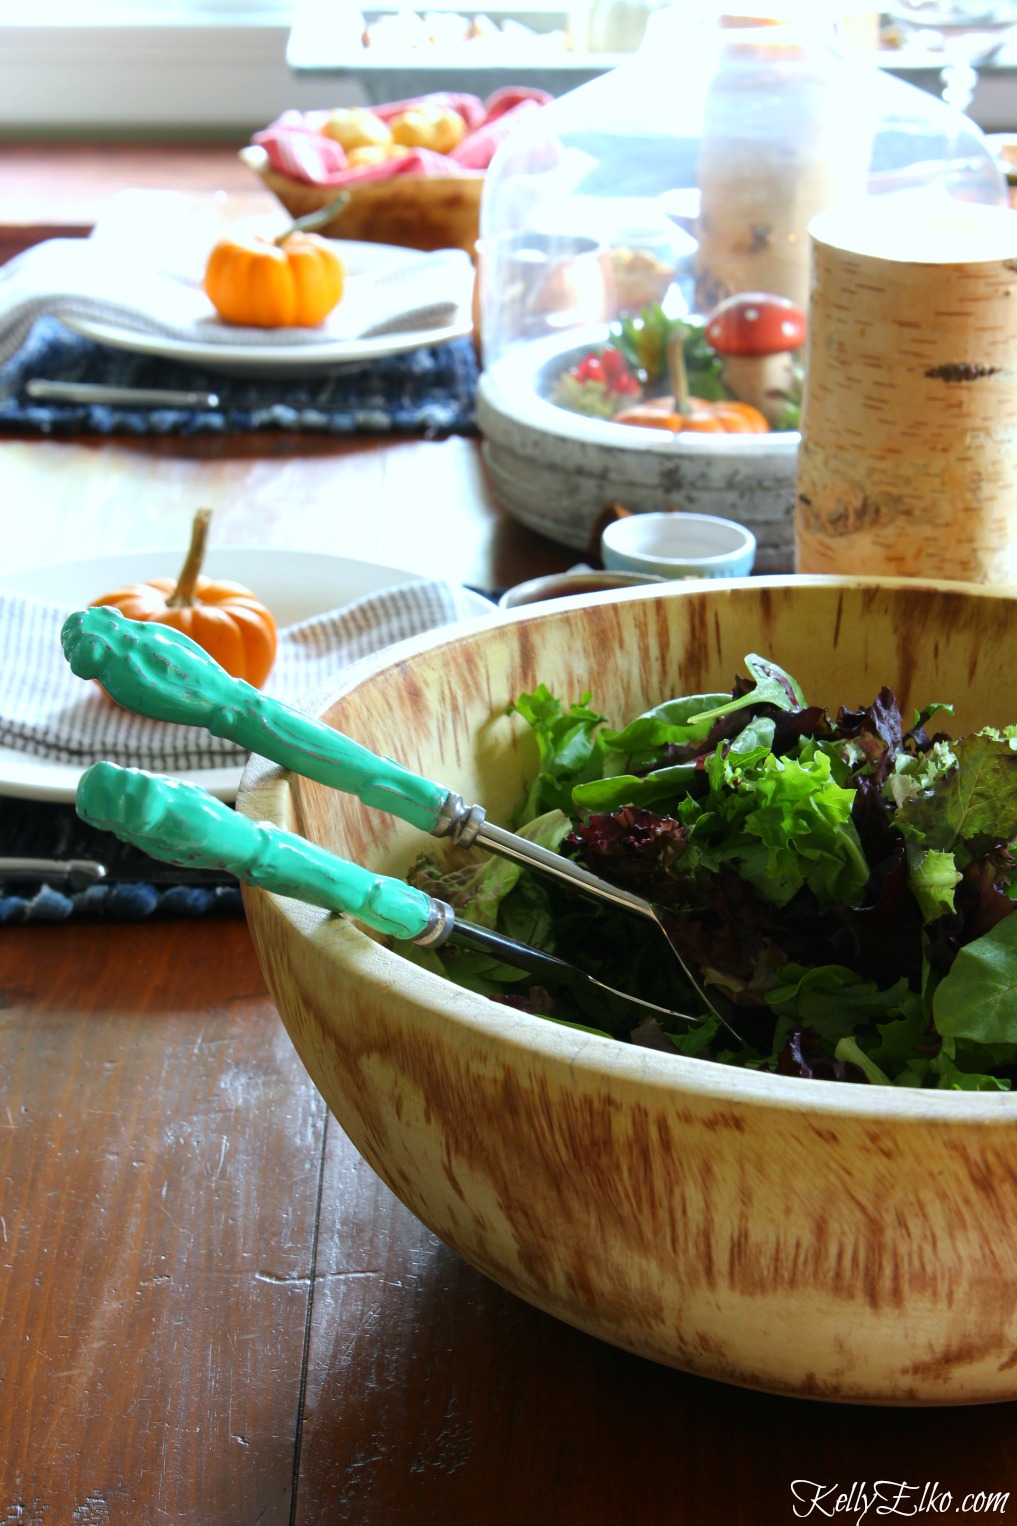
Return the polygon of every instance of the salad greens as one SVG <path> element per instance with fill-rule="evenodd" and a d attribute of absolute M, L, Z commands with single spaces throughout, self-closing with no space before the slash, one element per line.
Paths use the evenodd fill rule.
<path fill-rule="evenodd" d="M 596 993 L 551 994 L 486 956 L 458 950 L 414 954 L 461 983 L 534 1013 L 650 1047 L 783 1074 L 893 1086 L 1008 1091 L 1017 1072 L 1017 727 L 988 728 L 956 740 L 928 728 L 933 717 L 949 717 L 949 704 L 932 704 L 906 721 L 887 687 L 861 710 L 809 704 L 795 680 L 771 660 L 752 654 L 730 693 L 673 697 L 615 730 L 586 695 L 568 705 L 540 685 L 510 708 L 532 727 L 540 761 L 515 822 L 516 829 L 655 903 L 677 945 L 739 1038 L 713 1014 L 671 1031 Z M 426 856 L 413 867 L 410 880 L 490 925 L 574 961 L 610 985 L 687 1012 L 703 1011 L 658 929 L 501 861 L 471 857 L 450 872 Z"/>

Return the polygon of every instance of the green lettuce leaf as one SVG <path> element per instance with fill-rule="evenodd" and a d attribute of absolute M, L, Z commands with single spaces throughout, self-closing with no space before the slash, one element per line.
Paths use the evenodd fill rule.
<path fill-rule="evenodd" d="M 830 758 L 821 750 L 804 746 L 800 758 L 776 757 L 760 746 L 743 755 L 719 748 L 707 767 L 711 788 L 705 800 L 685 802 L 678 815 L 689 830 L 691 845 L 700 862 L 709 870 L 732 864 L 768 903 L 783 905 L 807 884 L 823 908 L 838 901 L 858 905 L 871 872 L 850 816 L 855 792 L 839 785 L 832 776 Z"/>
<path fill-rule="evenodd" d="M 888 1021 L 875 1023 L 875 1030 L 878 1036 L 877 1042 L 866 1044 L 866 1050 L 871 1060 L 890 1076 L 899 1077 L 921 1046 L 927 1046 L 930 1040 L 928 1015 L 921 997 L 905 988 L 899 992 L 898 1016 L 888 1015 Z"/>
<path fill-rule="evenodd" d="M 930 1057 L 912 1057 L 907 1063 L 907 1074 L 914 1078 L 912 1083 L 938 1089 L 989 1092 L 1004 1092 L 1010 1089 L 1009 1079 L 991 1074 L 992 1066 L 1009 1064 L 1012 1069 L 1016 1049 L 1012 1046 L 994 1046 L 945 1039 L 938 1053 Z M 898 1084 L 907 1084 L 903 1074 Z"/>
<path fill-rule="evenodd" d="M 697 771 L 693 764 L 681 764 L 653 771 L 643 776 L 621 774 L 577 786 L 572 790 L 572 804 L 580 811 L 594 813 L 612 813 L 627 805 L 649 807 L 685 796 Z"/>
<path fill-rule="evenodd" d="M 791 675 L 769 659 L 756 654 L 748 654 L 744 659 L 747 668 L 755 683 L 751 690 L 738 698 L 727 699 L 721 704 L 697 715 L 695 719 L 699 721 L 711 721 L 744 708 L 766 704 L 788 711 L 805 709 L 805 699 L 801 687 Z"/>
<path fill-rule="evenodd" d="M 613 766 L 613 754 L 619 754 L 635 766 L 643 756 L 651 764 L 661 749 L 671 744 L 680 745 L 705 740 L 711 724 L 699 717 L 699 712 L 725 702 L 729 696 L 721 694 L 701 694 L 669 700 L 636 718 L 620 731 L 604 728 L 603 740 L 609 752 L 605 760 L 605 767 Z"/>
<path fill-rule="evenodd" d="M 915 852 L 912 858 L 909 854 L 908 871 L 910 889 L 918 902 L 924 922 L 929 922 L 940 916 L 954 911 L 954 890 L 962 879 L 953 853 L 937 849 Z"/>
<path fill-rule="evenodd" d="M 799 964 L 787 963 L 779 971 L 777 982 L 766 998 L 768 1004 L 778 1015 L 771 1060 L 785 1048 L 791 1029 L 807 1026 L 816 1032 L 828 1052 L 838 1059 L 837 1047 L 842 1039 L 855 1036 L 859 1029 L 875 1029 L 879 1019 L 888 1020 L 890 1027 L 908 1003 L 917 1002 L 903 980 L 884 991 L 846 966 L 828 965 L 810 968 Z M 905 1050 L 897 1065 L 888 1066 L 895 1070 L 909 1051 Z M 875 1054 L 874 1045 L 866 1046 Z M 884 1057 L 877 1055 L 881 1065 Z"/>
<path fill-rule="evenodd" d="M 1008 915 L 988 932 L 960 949 L 948 973 L 939 981 L 933 996 L 932 1010 L 936 1029 L 944 1037 L 973 1039 L 981 1043 L 1017 1043 L 1017 915 Z"/>
<path fill-rule="evenodd" d="M 420 855 L 408 872 L 407 879 L 410 884 L 445 902 L 476 925 L 508 931 L 499 917 L 504 902 L 518 888 L 528 898 L 537 890 L 542 890 L 541 882 L 526 875 L 522 864 L 491 854 L 472 853 L 465 861 L 448 868 L 441 865 L 433 852 Z M 560 810 L 552 810 L 521 827 L 518 835 L 556 852 L 572 828 L 571 820 Z"/>
<path fill-rule="evenodd" d="M 673 764 L 636 774 L 626 771 L 607 772 L 620 756 L 615 749 L 624 733 L 604 733 L 601 738 L 613 749 L 604 756 L 605 777 L 573 788 L 572 801 L 577 810 L 593 813 L 611 813 L 625 806 L 652 807 L 665 814 L 664 805 L 676 810 L 687 796 L 700 771 L 694 761 Z M 753 717 L 718 756 L 743 769 L 762 760 L 770 751 L 775 730 L 775 721 L 766 717 Z M 672 724 L 666 726 L 655 716 L 651 723 L 653 729 L 630 728 L 632 740 L 641 741 L 644 737 L 659 736 L 663 738 L 656 750 L 671 743 L 704 741 L 711 723 L 695 727 Z M 714 696 L 695 696 L 673 704 L 690 707 Z M 634 767 L 654 754 L 643 751 L 634 758 L 625 758 L 625 763 Z M 718 787 L 723 788 L 725 780 L 720 777 Z"/>
<path fill-rule="evenodd" d="M 567 811 L 570 807 L 572 790 L 577 783 L 601 776 L 601 746 L 598 733 L 606 718 L 589 707 L 590 693 L 583 694 L 579 702 L 566 708 L 543 684 L 532 692 L 520 695 L 507 713 L 519 713 L 533 728 L 539 752 L 539 768 L 518 813 L 516 828 L 552 809 Z"/>
<path fill-rule="evenodd" d="M 836 1044 L 834 1059 L 840 1062 L 853 1064 L 862 1070 L 870 1084 L 879 1085 L 888 1085 L 892 1084 L 888 1076 L 881 1070 L 853 1037 L 845 1036 Z"/>
<path fill-rule="evenodd" d="M 957 758 L 950 743 L 941 739 L 931 745 L 927 752 L 898 751 L 893 763 L 893 770 L 885 786 L 888 795 L 898 809 L 910 800 L 921 797 L 939 788 L 942 779 L 957 766 Z"/>
<path fill-rule="evenodd" d="M 991 732 L 984 731 L 960 739 L 952 746 L 958 765 L 937 780 L 935 789 L 907 798 L 898 809 L 896 823 L 910 843 L 916 842 L 921 850 L 954 851 L 958 845 L 982 834 L 993 841 L 1012 842 L 1017 836 L 1017 753 L 1009 741 Z"/>

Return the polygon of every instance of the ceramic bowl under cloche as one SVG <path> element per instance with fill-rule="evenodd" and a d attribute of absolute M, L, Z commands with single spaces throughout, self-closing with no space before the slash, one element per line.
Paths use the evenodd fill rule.
<path fill-rule="evenodd" d="M 794 566 L 794 499 L 800 437 L 797 431 L 731 435 L 679 434 L 584 416 L 557 405 L 551 398 L 556 377 L 606 337 L 599 332 L 582 341 L 553 339 L 515 348 L 480 374 L 477 397 L 477 422 L 483 437 L 482 453 L 497 497 L 514 518 L 563 545 L 586 553 L 608 506 L 614 503 L 634 512 L 667 512 L 677 508 L 738 521 L 752 531 L 757 543 L 756 569 L 762 573 L 790 573 Z"/>
<path fill-rule="evenodd" d="M 571 1325 L 652 1360 L 742 1386 L 827 1400 L 929 1405 L 1017 1399 L 1017 1095 L 881 1088 L 755 1073 L 624 1044 L 508 1009 L 423 970 L 349 921 L 258 889 L 244 891 L 249 921 L 267 983 L 303 1063 L 341 1126 L 384 1181 L 437 1236 L 505 1288 Z M 895 688 L 904 712 L 931 698 L 956 701 L 953 733 L 1017 719 L 1017 592 L 918 582 L 758 577 L 719 583 L 676 583 L 541 604 L 421 636 L 340 676 L 322 716 L 365 744 L 484 804 L 493 820 L 507 822 L 537 763 L 532 735 L 505 711 L 514 696 L 542 682 L 565 697 L 592 690 L 598 709 L 624 718 L 674 693 L 726 690 L 750 651 L 771 654 L 821 702 L 867 703 L 885 683 Z M 238 802 L 244 814 L 285 824 L 367 866 L 401 875 L 430 838 L 341 794 L 252 758 Z"/>

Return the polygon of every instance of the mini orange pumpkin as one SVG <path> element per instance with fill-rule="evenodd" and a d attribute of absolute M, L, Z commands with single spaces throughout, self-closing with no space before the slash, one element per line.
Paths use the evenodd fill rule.
<path fill-rule="evenodd" d="M 349 198 L 345 194 L 326 208 L 298 221 L 273 241 L 258 237 L 223 239 L 213 248 L 206 264 L 203 288 L 221 318 L 228 323 L 253 327 L 312 327 L 321 323 L 343 298 L 345 269 L 333 245 L 310 230 L 334 217 Z"/>
<path fill-rule="evenodd" d="M 668 345 L 668 363 L 674 396 L 658 397 L 623 410 L 614 416 L 614 422 L 664 429 L 672 432 L 749 433 L 769 433 L 770 425 L 764 414 L 750 404 L 728 399 L 709 401 L 690 395 L 681 336 L 679 335 Z"/>
<path fill-rule="evenodd" d="M 250 589 L 239 583 L 200 575 L 212 511 L 201 508 L 195 517 L 190 548 L 178 579 L 163 577 L 126 585 L 92 601 L 93 606 L 112 606 L 127 618 L 164 624 L 186 633 L 232 675 L 260 688 L 268 677 L 276 654 L 277 636 L 275 618 Z"/>
<path fill-rule="evenodd" d="M 657 398 L 631 407 L 614 416 L 614 422 L 668 430 L 674 432 L 767 433 L 771 427 L 762 413 L 750 405 L 730 400 L 708 401 L 689 395 L 684 411 L 678 411 L 674 397 Z"/>

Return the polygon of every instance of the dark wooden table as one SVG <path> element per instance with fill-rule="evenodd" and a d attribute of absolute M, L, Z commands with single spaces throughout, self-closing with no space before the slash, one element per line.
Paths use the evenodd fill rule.
<path fill-rule="evenodd" d="M 827 1406 L 743 1392 L 660 1368 L 594 1341 L 525 1306 L 461 1262 L 403 1208 L 352 1149 L 305 1076 L 268 996 L 244 923 L 240 920 L 11 927 L 0 930 L 0 1524 L 12 1526 L 151 1526 L 170 1521 L 206 1526 L 540 1526 L 583 1521 L 584 1526 L 762 1526 L 799 1519 L 861 1521 L 859 1497 L 837 1509 L 837 1495 L 887 1479 L 901 1484 L 896 1515 L 935 1515 L 949 1490 L 951 1518 L 975 1519 L 968 1495 L 1014 1492 L 991 1516 L 1017 1517 L 1017 1415 L 1012 1407 L 917 1411 Z M 566 565 L 573 557 L 508 520 L 492 501 L 473 439 L 318 441 L 264 437 L 237 441 L 0 441 L 5 566 L 168 541 L 199 502 L 212 504 L 223 543 L 302 547 L 409 565 L 490 588 Z M 795 1479 L 833 1491 L 816 1501 Z"/>

